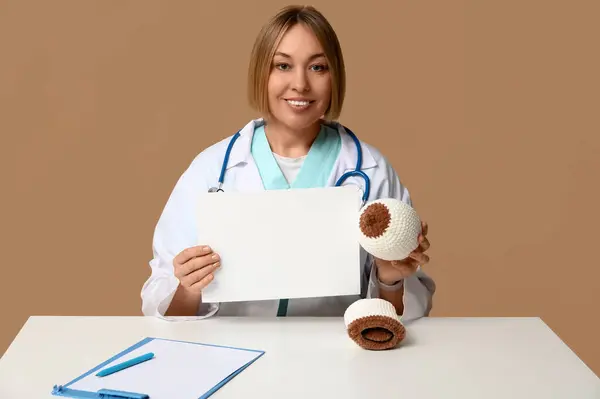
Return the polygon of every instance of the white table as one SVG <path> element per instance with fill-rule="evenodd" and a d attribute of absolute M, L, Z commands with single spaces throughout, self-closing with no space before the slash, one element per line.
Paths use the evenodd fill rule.
<path fill-rule="evenodd" d="M 330 318 L 305 319 L 301 318 L 267 319 L 237 318 L 214 318 L 197 321 L 172 322 L 142 317 L 31 317 L 24 326 L 0 361 L 0 398 L 50 398 L 53 385 L 64 384 L 141 339 L 148 336 L 266 349 L 266 354 L 214 394 L 210 399 L 231 398 L 388 398 L 533 399 L 537 398 L 600 399 L 600 380 L 539 318 L 425 318 L 407 325 L 408 336 L 399 349 L 382 352 L 363 351 L 347 337 L 342 319 Z"/>

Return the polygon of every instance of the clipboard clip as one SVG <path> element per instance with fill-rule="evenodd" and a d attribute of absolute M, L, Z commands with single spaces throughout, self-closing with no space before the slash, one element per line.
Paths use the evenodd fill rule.
<path fill-rule="evenodd" d="M 101 389 L 96 392 L 98 398 L 103 399 L 150 399 L 149 395 L 145 394 L 115 390 L 105 389 Z M 67 392 L 75 394 L 76 398 L 79 391 L 74 391 L 70 389 L 65 388 L 61 385 L 54 385 L 52 392 L 54 395 L 58 394 L 62 392 L 65 393 Z M 89 397 L 89 393 L 85 393 L 88 395 L 82 397 Z"/>
<path fill-rule="evenodd" d="M 101 390 L 97 391 L 99 398 L 106 399 L 150 399 L 149 395 L 145 394 L 136 393 L 123 391 L 104 389 L 99 389 Z"/>

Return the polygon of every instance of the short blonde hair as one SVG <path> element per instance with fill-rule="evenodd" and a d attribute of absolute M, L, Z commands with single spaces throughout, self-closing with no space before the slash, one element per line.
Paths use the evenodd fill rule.
<path fill-rule="evenodd" d="M 248 99 L 251 106 L 265 117 L 270 114 L 268 105 L 267 84 L 271 71 L 273 58 L 277 48 L 284 34 L 293 26 L 298 23 L 302 23 L 314 33 L 323 48 L 328 64 L 331 80 L 332 90 L 330 103 L 325 114 L 325 120 L 336 120 L 341 113 L 345 95 L 346 85 L 345 67 L 340 44 L 337 36 L 333 28 L 324 16 L 312 6 L 287 6 L 274 15 L 262 28 L 257 37 L 252 50 L 248 71 Z"/>

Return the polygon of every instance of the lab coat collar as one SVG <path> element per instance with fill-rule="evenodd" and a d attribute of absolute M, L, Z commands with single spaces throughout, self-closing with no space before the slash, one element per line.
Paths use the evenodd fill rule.
<path fill-rule="evenodd" d="M 239 132 L 240 136 L 235 143 L 231 151 L 227 169 L 231 168 L 242 163 L 247 163 L 251 157 L 251 144 L 255 128 L 264 124 L 264 119 L 260 118 L 249 121 Z M 356 146 L 352 138 L 346 131 L 342 125 L 336 122 L 322 122 L 325 124 L 339 131 L 342 143 L 340 154 L 336 168 L 344 172 L 354 170 L 356 166 L 356 159 L 357 155 Z M 361 142 L 361 148 L 363 153 L 362 170 L 368 169 L 377 166 L 377 163 L 367 146 Z"/>

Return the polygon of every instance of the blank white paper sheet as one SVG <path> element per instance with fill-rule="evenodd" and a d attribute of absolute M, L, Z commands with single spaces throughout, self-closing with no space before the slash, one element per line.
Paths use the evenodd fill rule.
<path fill-rule="evenodd" d="M 351 295 L 360 294 L 360 246 L 358 242 L 358 215 L 361 203 L 361 191 L 356 185 L 349 186 L 282 190 L 268 190 L 256 192 L 230 192 L 208 193 L 199 198 L 197 221 L 199 234 L 198 245 L 208 245 L 220 255 L 222 267 L 215 274 L 215 278 L 203 291 L 203 302 L 227 302 Z"/>
<path fill-rule="evenodd" d="M 196 399 L 209 396 L 211 390 L 232 374 L 262 355 L 259 351 L 222 347 L 162 339 L 154 339 L 109 363 L 100 369 L 106 368 L 152 351 L 156 355 L 153 359 L 104 377 L 96 377 L 96 371 L 69 385 L 68 389 L 95 392 L 101 389 L 110 389 L 114 390 L 148 394 L 151 399 Z"/>

